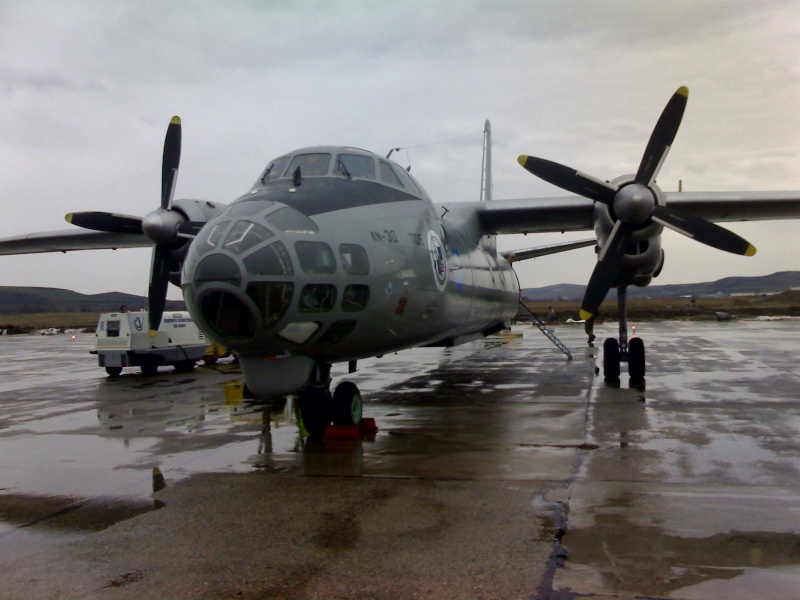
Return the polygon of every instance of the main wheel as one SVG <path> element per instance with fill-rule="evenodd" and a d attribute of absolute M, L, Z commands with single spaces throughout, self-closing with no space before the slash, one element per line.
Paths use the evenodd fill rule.
<path fill-rule="evenodd" d="M 618 341 L 614 338 L 609 338 L 604 341 L 603 348 L 603 368 L 605 381 L 618 381 L 620 376 L 620 354 Z"/>
<path fill-rule="evenodd" d="M 644 380 L 645 376 L 645 352 L 643 340 L 637 337 L 633 337 L 630 341 L 628 348 L 628 367 L 630 378 L 632 383 L 638 383 Z"/>
<path fill-rule="evenodd" d="M 361 422 L 362 416 L 362 398 L 359 390 L 357 386 L 350 382 L 343 382 L 339 384 L 334 392 L 332 400 L 332 409 L 333 423 L 336 425 L 357 425 Z"/>
<path fill-rule="evenodd" d="M 114 378 L 119 377 L 122 371 L 122 367 L 106 367 L 105 369 L 110 378 Z"/>
<path fill-rule="evenodd" d="M 329 411 L 331 398 L 329 391 L 319 388 L 312 388 L 301 389 L 297 395 L 300 414 L 305 429 L 309 434 L 311 438 L 317 439 L 321 438 L 326 425 L 330 424 L 331 420 Z"/>

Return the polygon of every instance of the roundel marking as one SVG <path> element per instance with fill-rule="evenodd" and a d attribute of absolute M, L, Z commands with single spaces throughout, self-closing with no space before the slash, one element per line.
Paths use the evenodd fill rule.
<path fill-rule="evenodd" d="M 433 231 L 428 231 L 428 245 L 431 258 L 431 262 L 435 280 L 438 288 L 443 290 L 447 281 L 448 273 L 445 251 L 444 246 L 437 234 Z"/>

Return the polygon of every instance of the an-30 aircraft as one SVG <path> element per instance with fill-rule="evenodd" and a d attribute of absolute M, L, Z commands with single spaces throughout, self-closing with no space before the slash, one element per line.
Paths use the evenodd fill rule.
<path fill-rule="evenodd" d="M 539 158 L 520 156 L 522 167 L 577 196 L 435 204 L 408 171 L 381 155 L 348 146 L 323 146 L 296 150 L 272 160 L 249 191 L 228 205 L 196 200 L 173 200 L 180 155 L 180 119 L 172 118 L 165 140 L 160 207 L 143 218 L 102 212 L 70 213 L 66 220 L 91 231 L 57 231 L 0 239 L 0 254 L 153 246 L 149 302 L 150 330 L 158 330 L 169 282 L 181 286 L 190 313 L 209 337 L 238 354 L 248 390 L 263 398 L 297 393 L 306 429 L 318 434 L 326 423 L 353 424 L 361 419 L 361 396 L 356 386 L 348 381 L 329 392 L 331 364 L 347 361 L 354 370 L 356 360 L 421 345 L 446 347 L 503 330 L 519 307 L 519 284 L 510 262 L 587 245 L 583 241 L 499 255 L 494 235 L 595 229 L 598 259 L 583 300 L 581 317 L 591 318 L 611 287 L 618 288 L 621 337 L 604 342 L 605 378 L 619 378 L 620 361 L 627 362 L 632 379 L 644 378 L 644 346 L 639 337 L 627 342 L 625 291 L 629 285 L 645 286 L 659 273 L 665 259 L 659 238 L 664 226 L 721 250 L 749 256 L 756 251 L 748 242 L 712 222 L 800 217 L 800 192 L 724 193 L 664 193 L 654 183 L 675 136 L 686 105 L 688 90 L 682 86 L 671 98 L 656 125 L 636 173 L 605 181 Z M 485 201 L 491 196 L 491 153 L 487 134 L 484 147 L 483 186 Z"/>

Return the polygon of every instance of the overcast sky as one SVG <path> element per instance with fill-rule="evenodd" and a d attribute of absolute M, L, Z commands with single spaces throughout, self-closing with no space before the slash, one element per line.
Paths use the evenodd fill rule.
<path fill-rule="evenodd" d="M 791 1 L 545 2 L 540 0 L 475 2 L 252 1 L 248 2 L 81 2 L 1 0 L 0 11 L 0 237 L 67 228 L 63 215 L 75 210 L 100 210 L 143 215 L 158 206 L 163 136 L 173 113 L 182 116 L 183 150 L 177 196 L 227 202 L 246 191 L 270 159 L 298 147 L 322 144 L 354 145 L 385 154 L 392 147 L 411 147 L 392 156 L 412 170 L 436 201 L 478 200 L 483 120 L 491 119 L 494 137 L 494 196 L 502 198 L 562 195 L 560 191 L 528 174 L 515 161 L 520 153 L 550 158 L 605 179 L 635 171 L 653 126 L 669 97 L 682 84 L 691 91 L 683 123 L 658 182 L 664 191 L 675 191 L 681 178 L 686 191 L 800 190 L 800 5 Z M 665 232 L 666 264 L 657 284 L 705 281 L 736 275 L 754 275 L 800 269 L 798 221 L 726 225 L 759 248 L 755 258 L 733 257 Z M 86 293 L 117 291 L 144 294 L 148 285 L 149 249 L 0 257 L 2 285 L 63 287 Z M 596 258 L 590 248 L 519 264 L 522 287 L 587 282 Z M 501 249 L 529 247 L 571 238 L 557 234 L 501 237 Z"/>

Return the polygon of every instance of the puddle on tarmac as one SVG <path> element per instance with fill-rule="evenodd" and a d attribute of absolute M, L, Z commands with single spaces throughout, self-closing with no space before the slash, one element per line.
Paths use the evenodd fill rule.
<path fill-rule="evenodd" d="M 658 597 L 701 598 L 719 597 L 732 598 L 783 597 L 773 592 L 783 589 L 800 589 L 800 533 L 730 531 L 707 537 L 683 537 L 669 533 L 657 525 L 647 526 L 632 524 L 623 514 L 609 514 L 596 514 L 593 526 L 584 528 L 569 528 L 563 542 L 569 551 L 568 559 L 558 578 L 558 589 L 580 589 L 582 593 L 619 593 Z"/>

